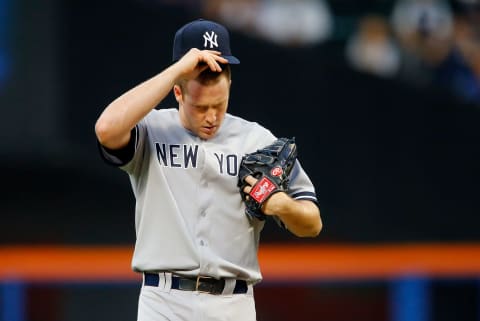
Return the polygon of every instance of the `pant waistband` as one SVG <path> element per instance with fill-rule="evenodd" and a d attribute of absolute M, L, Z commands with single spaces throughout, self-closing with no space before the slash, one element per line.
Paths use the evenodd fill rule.
<path fill-rule="evenodd" d="M 189 277 L 184 277 L 167 272 L 155 273 L 144 272 L 144 285 L 157 287 L 162 286 L 167 288 L 188 291 L 196 291 L 206 293 L 219 295 L 220 294 L 228 294 L 228 292 L 235 294 L 243 294 L 248 292 L 248 286 L 247 282 L 243 280 L 227 279 L 217 279 L 205 276 Z M 230 291 L 225 293 L 227 282 L 229 283 Z M 235 285 L 231 284 L 232 281 Z"/>

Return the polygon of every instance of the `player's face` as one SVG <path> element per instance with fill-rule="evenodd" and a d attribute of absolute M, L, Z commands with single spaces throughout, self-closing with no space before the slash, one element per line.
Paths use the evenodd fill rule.
<path fill-rule="evenodd" d="M 179 105 L 179 112 L 181 121 L 183 126 L 201 138 L 206 140 L 214 137 L 223 121 L 227 109 L 229 96 L 230 80 L 226 77 L 222 77 L 216 84 L 203 85 L 197 81 L 193 80 L 186 83 L 185 90 L 182 96 L 180 87 L 176 87 L 174 92 Z"/>

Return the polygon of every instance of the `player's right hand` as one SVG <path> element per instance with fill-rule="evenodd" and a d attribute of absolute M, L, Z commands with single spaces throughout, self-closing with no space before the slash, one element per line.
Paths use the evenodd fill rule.
<path fill-rule="evenodd" d="M 227 64 L 228 60 L 220 56 L 221 53 L 219 51 L 209 50 L 200 50 L 196 48 L 192 48 L 176 63 L 180 70 L 180 78 L 187 79 L 195 79 L 200 73 L 209 68 L 213 71 L 218 72 L 222 72 L 221 64 Z"/>

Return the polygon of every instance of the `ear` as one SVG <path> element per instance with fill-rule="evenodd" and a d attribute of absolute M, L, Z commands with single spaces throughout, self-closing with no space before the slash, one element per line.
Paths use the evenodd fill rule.
<path fill-rule="evenodd" d="M 180 104 L 183 102 L 183 96 L 182 91 L 179 85 L 174 85 L 173 90 L 174 95 L 177 102 Z"/>

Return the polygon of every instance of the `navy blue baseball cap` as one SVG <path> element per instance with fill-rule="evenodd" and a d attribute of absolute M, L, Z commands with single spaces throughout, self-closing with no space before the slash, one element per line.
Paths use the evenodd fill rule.
<path fill-rule="evenodd" d="M 230 47 L 230 39 L 228 30 L 221 24 L 211 21 L 202 19 L 198 19 L 185 25 L 178 30 L 175 35 L 173 47 L 173 61 L 177 61 L 192 48 L 197 48 L 201 50 L 213 50 L 221 52 L 221 56 L 228 60 L 229 64 L 238 64 L 241 62 L 236 57 L 232 55 Z"/>

